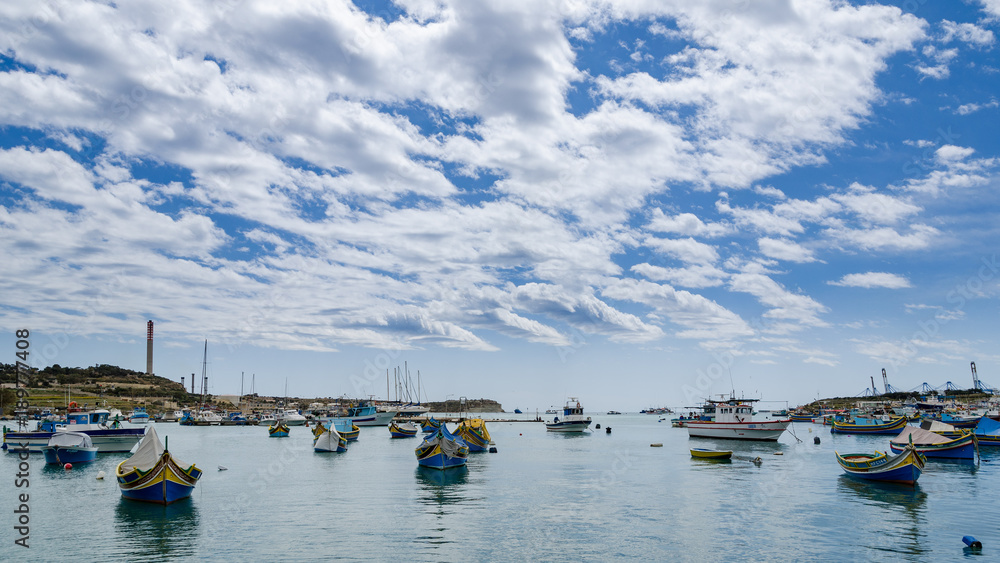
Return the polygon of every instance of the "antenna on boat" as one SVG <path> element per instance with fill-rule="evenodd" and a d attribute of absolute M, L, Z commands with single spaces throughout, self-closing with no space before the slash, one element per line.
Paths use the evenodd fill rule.
<path fill-rule="evenodd" d="M 731 370 L 731 368 L 728 368 L 729 373 L 731 382 L 731 398 L 735 398 L 735 392 L 733 380 Z"/>

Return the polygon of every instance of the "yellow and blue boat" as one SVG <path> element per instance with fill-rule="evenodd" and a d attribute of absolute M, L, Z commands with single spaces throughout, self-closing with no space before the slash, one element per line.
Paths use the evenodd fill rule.
<path fill-rule="evenodd" d="M 908 418 L 901 416 L 892 418 L 888 421 L 858 417 L 852 422 L 839 421 L 835 419 L 832 423 L 831 433 L 882 435 L 897 435 L 908 423 Z"/>
<path fill-rule="evenodd" d="M 289 427 L 283 422 L 279 422 L 269 427 L 268 428 L 269 437 L 289 437 Z"/>
<path fill-rule="evenodd" d="M 347 440 L 338 433 L 336 429 L 332 427 L 328 429 L 320 422 L 313 428 L 314 440 L 314 451 L 321 452 L 336 452 L 341 453 L 347 451 Z"/>
<path fill-rule="evenodd" d="M 924 467 L 926 459 L 917 450 L 912 443 L 908 443 L 901 453 L 891 456 L 883 452 L 846 454 L 842 455 L 835 451 L 838 463 L 847 474 L 853 477 L 869 480 L 900 483 L 912 485 L 916 483 Z"/>
<path fill-rule="evenodd" d="M 443 423 L 435 432 L 424 438 L 423 442 L 414 450 L 420 466 L 443 470 L 452 468 L 465 466 L 469 451 L 468 445 L 459 437 L 452 435 Z"/>
<path fill-rule="evenodd" d="M 389 424 L 388 428 L 392 438 L 403 438 L 416 436 L 420 428 L 415 424 L 411 422 L 398 423 L 393 421 Z"/>
<path fill-rule="evenodd" d="M 116 470 L 116 476 L 123 498 L 166 505 L 189 497 L 203 472 L 193 464 L 189 465 L 175 458 L 159 440 L 154 427 L 150 427 L 134 455 L 120 463 Z"/>
<path fill-rule="evenodd" d="M 900 453 L 904 451 L 908 444 L 912 444 L 919 453 L 928 458 L 966 459 L 970 460 L 974 459 L 978 449 L 976 436 L 969 431 L 963 431 L 957 438 L 946 437 L 925 429 L 908 426 L 895 438 L 890 441 L 890 449 L 895 453 Z"/>
<path fill-rule="evenodd" d="M 432 417 L 422 423 L 422 432 L 427 433 L 433 432 L 442 426 L 442 422 Z"/>
<path fill-rule="evenodd" d="M 701 448 L 692 448 L 690 451 L 691 457 L 700 459 L 721 460 L 730 460 L 733 454 L 732 450 L 717 450 Z"/>
<path fill-rule="evenodd" d="M 470 452 L 479 452 L 487 450 L 491 441 L 491 437 L 486 427 L 484 419 L 479 418 L 460 421 L 458 425 L 455 434 L 463 439 L 469 447 Z"/>
<path fill-rule="evenodd" d="M 360 429 L 358 425 L 354 424 L 353 420 L 349 418 L 330 419 L 331 428 L 335 429 L 340 435 L 348 441 L 357 441 L 360 433 Z"/>

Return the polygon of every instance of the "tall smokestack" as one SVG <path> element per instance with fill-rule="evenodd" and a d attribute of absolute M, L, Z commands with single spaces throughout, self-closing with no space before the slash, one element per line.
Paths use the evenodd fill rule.
<path fill-rule="evenodd" d="M 152 320 L 149 320 L 147 324 L 147 358 L 146 375 L 153 375 L 153 328 L 154 324 Z"/>

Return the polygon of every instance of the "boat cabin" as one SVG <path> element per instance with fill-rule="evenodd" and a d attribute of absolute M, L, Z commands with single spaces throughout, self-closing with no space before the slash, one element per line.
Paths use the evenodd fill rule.
<path fill-rule="evenodd" d="M 716 411 L 715 422 L 743 422 L 752 420 L 753 410 L 752 405 L 735 401 L 722 404 L 716 406 Z"/>

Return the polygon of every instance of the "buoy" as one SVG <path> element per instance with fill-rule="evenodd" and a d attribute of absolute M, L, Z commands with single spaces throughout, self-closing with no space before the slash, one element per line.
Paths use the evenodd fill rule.
<path fill-rule="evenodd" d="M 488 453 L 497 453 L 498 451 L 496 447 L 495 446 L 491 446 L 488 451 L 490 452 Z"/>
<path fill-rule="evenodd" d="M 606 427 L 606 433 L 609 434 L 611 433 L 611 427 Z"/>
<path fill-rule="evenodd" d="M 783 455 L 783 452 L 775 452 L 773 455 L 779 456 L 777 455 Z"/>
<path fill-rule="evenodd" d="M 815 437 L 814 438 L 814 444 L 820 444 L 821 442 L 820 438 L 821 437 L 817 436 Z"/>
<path fill-rule="evenodd" d="M 963 536 L 962 540 L 968 547 L 974 550 L 978 550 L 982 549 L 982 544 L 972 536 Z"/>
<path fill-rule="evenodd" d="M 653 443 L 649 445 L 652 447 L 661 447 L 664 445 L 661 443 Z"/>
<path fill-rule="evenodd" d="M 105 472 L 102 470 L 100 471 L 99 471 L 96 477 L 99 480 L 103 480 L 105 476 Z"/>
<path fill-rule="evenodd" d="M 595 428 L 598 429 L 602 428 L 601 427 L 601 425 L 600 424 L 596 424 Z"/>
<path fill-rule="evenodd" d="M 64 465 L 64 469 L 67 470 L 68 470 L 72 469 L 72 465 L 71 463 L 67 463 Z"/>

